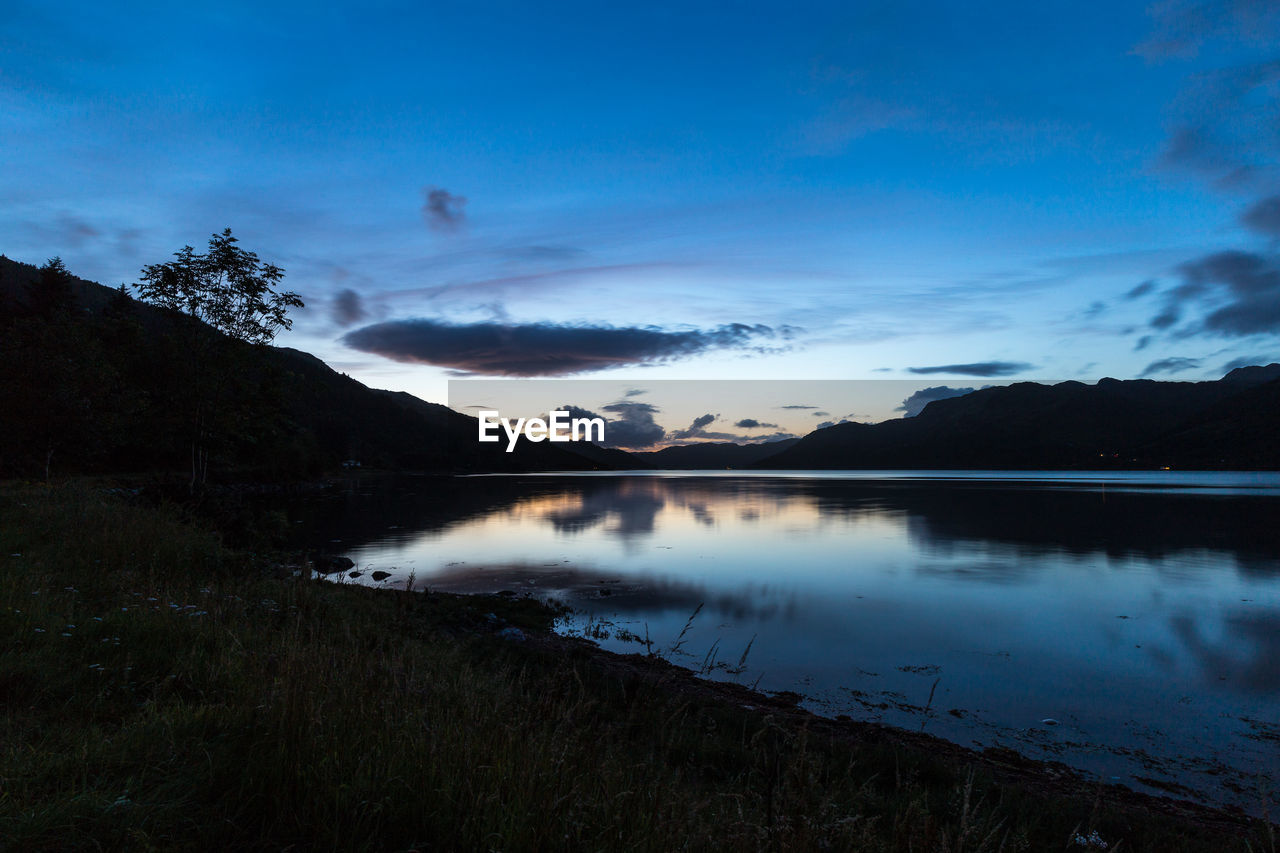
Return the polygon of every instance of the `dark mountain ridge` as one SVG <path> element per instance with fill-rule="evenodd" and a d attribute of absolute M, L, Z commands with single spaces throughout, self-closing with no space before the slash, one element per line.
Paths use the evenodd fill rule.
<path fill-rule="evenodd" d="M 1280 417 L 1280 365 L 1235 370 L 1219 381 L 1193 383 L 1103 379 L 1091 386 L 1077 381 L 1050 385 L 1022 383 L 979 390 L 963 396 L 930 402 L 918 416 L 874 424 L 846 423 L 815 431 L 784 451 L 758 463 L 759 468 L 874 469 L 909 468 L 962 469 L 1044 469 L 1173 468 L 1280 469 L 1280 453 L 1274 440 Z"/>

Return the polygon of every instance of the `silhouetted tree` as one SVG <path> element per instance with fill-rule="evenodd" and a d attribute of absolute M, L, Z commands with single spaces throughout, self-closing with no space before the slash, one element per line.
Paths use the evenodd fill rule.
<path fill-rule="evenodd" d="M 298 294 L 274 289 L 284 277 L 284 270 L 237 246 L 229 228 L 220 233 L 212 235 L 205 254 L 197 254 L 191 246 L 185 246 L 171 262 L 146 266 L 136 289 L 141 300 L 187 315 L 189 319 L 180 325 L 178 354 L 186 366 L 182 390 L 190 431 L 192 492 L 206 483 L 210 444 L 231 421 L 240 369 L 244 368 L 234 341 L 260 346 L 268 346 L 279 330 L 292 328 L 287 310 L 304 305 Z M 223 334 L 211 334 L 209 327 Z"/>
<path fill-rule="evenodd" d="M 50 258 L 26 287 L 24 304 L 9 317 L 0 333 L 0 359 L 5 375 L 0 381 L 0 441 L 12 455 L 7 466 L 14 470 L 40 470 L 47 481 L 57 458 L 82 465 L 102 451 L 100 423 L 104 399 L 113 372 L 90 328 L 84 311 L 78 311 L 71 276 L 59 258 Z"/>

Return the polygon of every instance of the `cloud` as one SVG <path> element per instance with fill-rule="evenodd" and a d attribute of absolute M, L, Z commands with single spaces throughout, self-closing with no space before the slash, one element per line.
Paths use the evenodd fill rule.
<path fill-rule="evenodd" d="M 829 420 L 818 423 L 815 429 L 823 429 L 832 426 L 836 425 L 836 422 Z"/>
<path fill-rule="evenodd" d="M 1258 200 L 1241 215 L 1241 222 L 1250 229 L 1265 236 L 1280 239 L 1280 195 L 1275 195 Z"/>
<path fill-rule="evenodd" d="M 1130 300 L 1136 299 L 1153 292 L 1156 288 L 1156 283 L 1152 280 L 1147 280 L 1137 285 L 1124 294 L 1124 298 Z"/>
<path fill-rule="evenodd" d="M 785 405 L 777 407 L 786 410 L 804 410 L 817 409 L 817 406 L 809 405 Z"/>
<path fill-rule="evenodd" d="M 1264 38 L 1274 30 L 1277 9 L 1275 4 L 1260 0 L 1165 0 L 1149 7 L 1148 12 L 1153 18 L 1154 30 L 1148 38 L 1134 47 L 1133 52 L 1151 62 L 1175 59 L 1190 59 L 1196 57 L 1204 44 L 1214 37 L 1253 40 Z"/>
<path fill-rule="evenodd" d="M 1160 164 L 1175 170 L 1200 176 L 1223 188 L 1237 188 L 1276 178 L 1275 162 L 1280 146 L 1273 126 L 1276 116 L 1275 90 L 1280 81 L 1280 60 L 1268 60 L 1220 69 L 1196 75 L 1188 88 L 1179 98 L 1175 110 L 1179 115 L 1160 158 Z"/>
<path fill-rule="evenodd" d="M 446 189 L 432 186 L 422 189 L 424 201 L 421 211 L 425 221 L 430 228 L 440 231 L 456 231 L 465 221 L 465 207 L 467 203 L 466 197 L 451 193 Z"/>
<path fill-rule="evenodd" d="M 907 368 L 909 372 L 917 374 L 925 374 L 948 373 L 981 377 L 996 377 L 1009 375 L 1031 369 L 1033 365 L 1021 362 L 988 361 L 976 363 L 943 365 L 922 367 L 911 367 Z"/>
<path fill-rule="evenodd" d="M 830 413 L 822 410 L 818 410 L 811 413 L 812 417 L 826 417 L 830 415 Z"/>
<path fill-rule="evenodd" d="M 352 289 L 344 289 L 334 297 L 331 308 L 333 320 L 339 325 L 345 327 L 361 321 L 368 315 L 359 294 Z"/>
<path fill-rule="evenodd" d="M 1083 313 L 1085 317 L 1090 318 L 1095 317 L 1103 313 L 1106 309 L 1105 303 L 1098 301 L 1094 301 L 1085 309 Z"/>
<path fill-rule="evenodd" d="M 647 389 L 633 388 L 627 390 L 624 395 L 624 396 L 629 398 L 646 394 L 648 391 Z"/>
<path fill-rule="evenodd" d="M 955 388 L 947 386 L 934 386 L 915 391 L 907 398 L 894 411 L 904 411 L 904 417 L 913 417 L 919 414 L 928 403 L 938 400 L 952 398 L 965 395 L 974 391 L 973 387 Z"/>
<path fill-rule="evenodd" d="M 660 409 L 648 403 L 621 401 L 601 407 L 603 411 L 610 414 L 603 415 L 572 405 L 558 407 L 569 412 L 572 418 L 605 418 L 604 439 L 598 444 L 610 448 L 641 449 L 651 447 L 663 439 L 667 431 L 654 421 L 654 415 Z"/>
<path fill-rule="evenodd" d="M 1171 357 L 1151 362 L 1139 376 L 1144 377 L 1157 374 L 1170 374 L 1183 372 L 1200 367 L 1201 359 L 1182 357 Z"/>
<path fill-rule="evenodd" d="M 1227 373 L 1237 368 L 1255 366 L 1264 366 L 1274 361 L 1267 356 L 1244 356 L 1233 359 L 1222 366 L 1222 372 Z"/>
<path fill-rule="evenodd" d="M 793 433 L 779 431 L 773 433 L 757 436 L 751 436 L 746 443 L 751 444 L 762 444 L 800 437 Z"/>
<path fill-rule="evenodd" d="M 1275 256 L 1235 250 L 1215 253 L 1179 266 L 1182 283 L 1164 292 L 1165 300 L 1160 311 L 1149 323 L 1154 329 L 1167 330 L 1175 326 L 1189 307 L 1200 307 L 1208 311 L 1201 319 L 1178 331 L 1183 336 L 1200 333 L 1231 337 L 1280 332 L 1280 267 Z"/>
<path fill-rule="evenodd" d="M 653 364 L 688 358 L 708 350 L 733 348 L 764 352 L 769 350 L 752 342 L 775 337 L 775 329 L 761 325 L 730 324 L 707 330 L 668 330 L 657 327 L 624 327 L 546 323 L 512 324 L 489 322 L 459 324 L 427 319 L 405 319 L 374 324 L 346 333 L 341 342 L 354 349 L 375 354 L 400 362 L 432 364 L 471 374 L 518 376 L 561 376 L 631 365 Z"/>
<path fill-rule="evenodd" d="M 1144 335 L 1138 339 L 1134 347 L 1134 351 L 1140 351 L 1146 348 L 1153 340 L 1155 336 L 1149 335 Z"/>
<path fill-rule="evenodd" d="M 688 428 L 672 432 L 669 437 L 673 440 L 682 440 L 705 437 L 709 437 L 705 428 L 717 419 L 718 415 L 708 413 L 694 419 Z"/>
<path fill-rule="evenodd" d="M 734 423 L 734 427 L 745 429 L 753 429 L 770 428 L 777 429 L 778 425 L 774 423 L 763 422 L 753 418 L 744 418 Z"/>

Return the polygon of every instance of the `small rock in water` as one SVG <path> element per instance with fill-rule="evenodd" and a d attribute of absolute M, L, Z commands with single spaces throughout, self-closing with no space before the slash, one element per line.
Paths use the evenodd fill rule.
<path fill-rule="evenodd" d="M 391 576 L 389 572 L 381 571 L 373 571 L 370 576 L 374 581 L 382 581 Z"/>
<path fill-rule="evenodd" d="M 1049 726 L 1054 726 L 1059 725 L 1059 721 L 1055 719 L 1050 718 L 1046 718 L 1041 720 L 1041 724 Z"/>
<path fill-rule="evenodd" d="M 329 574 L 354 568 L 355 564 L 350 558 L 338 556 L 326 555 L 319 555 L 314 560 L 314 566 L 316 571 L 322 574 Z"/>
<path fill-rule="evenodd" d="M 352 578 L 356 578 L 361 577 L 363 573 L 359 571 L 352 571 L 348 573 L 348 577 Z"/>

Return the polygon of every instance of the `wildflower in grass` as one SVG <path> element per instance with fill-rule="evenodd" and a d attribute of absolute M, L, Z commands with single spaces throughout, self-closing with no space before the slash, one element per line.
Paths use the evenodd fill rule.
<path fill-rule="evenodd" d="M 1092 850 L 1104 850 L 1108 849 L 1108 844 L 1100 835 L 1097 830 L 1093 830 L 1086 836 L 1077 833 L 1074 838 L 1074 845 Z"/>

